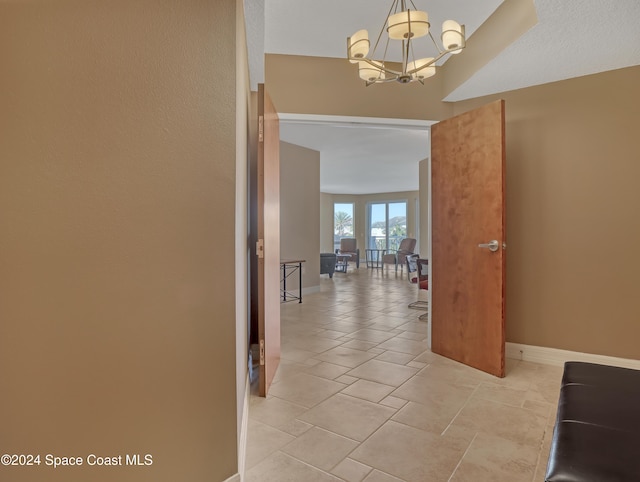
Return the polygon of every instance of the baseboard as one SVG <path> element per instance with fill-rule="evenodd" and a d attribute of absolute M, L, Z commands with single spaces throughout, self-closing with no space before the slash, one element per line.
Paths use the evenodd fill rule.
<path fill-rule="evenodd" d="M 535 346 L 508 342 L 506 345 L 506 357 L 509 358 L 557 366 L 561 366 L 567 361 L 577 361 L 609 365 L 627 368 L 640 369 L 640 360 L 628 359 L 601 355 L 578 352 L 552 348 Z"/>
<path fill-rule="evenodd" d="M 303 294 L 303 301 L 304 299 L 304 295 L 311 294 L 316 292 L 320 292 L 320 287 L 319 285 L 317 286 L 305 287 L 302 292 Z M 292 290 L 287 290 L 287 295 L 291 294 L 292 296 L 297 297 L 299 296 L 299 289 L 290 289 Z"/>
<path fill-rule="evenodd" d="M 303 295 L 311 294 L 313 293 L 320 292 L 320 286 L 318 285 L 319 286 L 314 286 L 303 288 Z"/>
<path fill-rule="evenodd" d="M 249 411 L 250 397 L 250 376 L 248 372 L 246 379 L 244 402 L 240 434 L 240 438 L 238 446 L 238 470 L 237 479 L 232 478 L 227 482 L 240 482 L 244 479 L 247 450 L 248 432 Z"/>

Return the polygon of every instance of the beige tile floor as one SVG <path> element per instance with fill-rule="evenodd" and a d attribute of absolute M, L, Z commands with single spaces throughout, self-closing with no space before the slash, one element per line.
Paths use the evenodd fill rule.
<path fill-rule="evenodd" d="M 544 480 L 562 372 L 561 368 L 507 359 L 507 377 L 499 379 L 432 353 L 427 348 L 427 323 L 417 319 L 422 312 L 406 307 L 417 295 L 416 288 L 398 273 L 361 268 L 344 274 L 337 272 L 332 280 L 322 275 L 320 292 L 304 296 L 303 303 L 282 304 L 282 360 L 269 394 L 266 398 L 257 397 L 254 382 L 250 401 L 246 475 L 247 482 L 311 482 L 318 481 L 379 482 L 482 481 L 535 482 Z"/>

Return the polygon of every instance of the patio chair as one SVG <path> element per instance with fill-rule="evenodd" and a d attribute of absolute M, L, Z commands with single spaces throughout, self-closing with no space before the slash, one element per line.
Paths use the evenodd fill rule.
<path fill-rule="evenodd" d="M 406 263 L 406 256 L 414 254 L 414 250 L 416 245 L 416 239 L 412 238 L 404 238 L 401 242 L 396 252 L 383 255 L 382 260 L 383 272 L 385 263 L 390 264 L 394 264 L 396 273 L 399 265 L 401 268 L 401 274 Z"/>
<path fill-rule="evenodd" d="M 357 247 L 357 242 L 356 238 L 341 238 L 340 243 L 340 248 L 336 250 L 336 254 L 346 255 L 351 255 L 351 259 L 355 260 L 356 268 L 359 268 L 360 256 L 360 251 Z"/>

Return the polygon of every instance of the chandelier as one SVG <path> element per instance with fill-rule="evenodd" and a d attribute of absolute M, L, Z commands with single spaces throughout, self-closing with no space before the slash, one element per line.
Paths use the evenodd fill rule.
<path fill-rule="evenodd" d="M 369 56 L 370 44 L 367 30 L 360 30 L 347 39 L 347 57 L 351 63 L 357 63 L 359 68 L 359 76 L 365 81 L 367 86 L 377 83 L 396 81 L 404 84 L 417 81 L 423 84 L 425 79 L 434 75 L 436 71 L 435 63 L 447 54 L 456 54 L 462 51 L 466 43 L 464 26 L 453 20 L 447 20 L 443 23 L 441 39 L 442 47 L 437 44 L 430 30 L 430 25 L 427 12 L 417 10 L 412 0 L 408 0 L 414 9 L 407 8 L 405 0 L 393 0 L 391 7 L 373 49 L 371 57 Z M 416 60 L 412 42 L 416 39 L 428 35 L 439 53 L 434 57 L 429 57 Z M 387 66 L 387 56 L 390 40 L 401 40 L 402 53 L 401 70 L 393 70 Z M 387 37 L 382 60 L 374 60 L 375 53 L 386 29 Z"/>

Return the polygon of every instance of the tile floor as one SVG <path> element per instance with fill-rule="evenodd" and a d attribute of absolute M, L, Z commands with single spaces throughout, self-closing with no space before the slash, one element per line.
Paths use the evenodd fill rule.
<path fill-rule="evenodd" d="M 544 479 L 562 372 L 561 368 L 507 359 L 507 377 L 500 379 L 431 353 L 427 345 L 427 323 L 417 319 L 422 312 L 406 307 L 417 295 L 417 289 L 398 273 L 362 268 L 334 275 L 333 279 L 321 276 L 321 292 L 304 296 L 303 303 L 282 304 L 282 359 L 268 398 L 257 397 L 254 382 L 250 401 L 246 475 L 247 482 L 322 482 L 326 481 L 371 482 L 489 481 L 536 482 Z"/>

